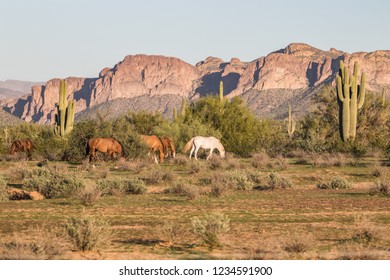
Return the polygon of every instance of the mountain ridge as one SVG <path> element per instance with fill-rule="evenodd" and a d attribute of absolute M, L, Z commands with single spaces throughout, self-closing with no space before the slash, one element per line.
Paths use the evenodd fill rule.
<path fill-rule="evenodd" d="M 247 102 L 249 107 L 259 116 L 278 117 L 280 112 L 273 113 L 273 109 L 282 107 L 293 100 L 302 100 L 316 89 L 322 85 L 332 83 L 338 70 L 340 60 L 344 60 L 347 65 L 352 69 L 354 61 L 358 61 L 362 71 L 366 72 L 367 80 L 367 89 L 379 92 L 384 87 L 390 87 L 390 51 L 382 50 L 371 52 L 360 52 L 351 54 L 332 48 L 328 51 L 321 50 L 304 43 L 292 43 L 286 47 L 249 62 L 243 62 L 237 58 L 232 58 L 228 63 L 217 57 L 209 57 L 193 65 L 175 57 L 142 54 L 134 55 L 129 55 L 112 67 L 103 68 L 97 77 L 93 78 L 70 77 L 66 78 L 68 87 L 67 98 L 77 100 L 76 112 L 80 113 L 88 108 L 91 112 L 93 107 L 116 99 L 131 100 L 138 104 L 136 110 L 160 111 L 168 115 L 177 104 L 177 99 L 185 98 L 191 101 L 207 95 L 214 95 L 218 93 L 220 80 L 224 85 L 224 93 L 226 98 L 241 96 Z M 54 123 L 55 104 L 58 100 L 59 79 L 51 79 L 44 85 L 33 86 L 30 95 L 14 100 L 7 100 L 3 106 L 5 110 L 27 121 L 49 124 Z M 298 111 L 305 109 L 306 105 L 295 104 Z M 167 96 L 171 96 L 176 101 L 166 102 Z M 147 102 L 147 96 L 154 98 L 152 102 Z M 130 102 L 126 109 L 134 109 Z"/>

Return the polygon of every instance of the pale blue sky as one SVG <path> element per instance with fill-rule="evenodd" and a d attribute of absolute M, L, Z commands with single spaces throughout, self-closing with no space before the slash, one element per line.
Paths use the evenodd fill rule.
<path fill-rule="evenodd" d="M 377 0 L 363 1 L 358 0 L 352 1 L 332 0 L 322 1 L 308 0 L 296 1 L 270 0 L 206 0 L 159 0 L 129 1 L 121 0 L 0 0 L 0 80 L 13 79 L 31 81 L 44 81 L 54 78 L 64 78 L 69 76 L 96 77 L 102 68 L 113 66 L 127 55 L 142 53 L 175 56 L 193 65 L 209 56 L 216 56 L 228 61 L 232 57 L 237 57 L 244 61 L 250 61 L 286 46 L 292 42 L 303 42 L 324 50 L 333 47 L 347 52 L 383 50 L 390 49 L 390 1 Z"/>

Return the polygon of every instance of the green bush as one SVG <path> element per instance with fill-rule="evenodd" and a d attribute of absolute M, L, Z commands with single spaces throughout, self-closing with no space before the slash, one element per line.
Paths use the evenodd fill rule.
<path fill-rule="evenodd" d="M 369 192 L 370 195 L 376 195 L 389 196 L 390 194 L 390 180 L 382 179 L 375 181 L 375 186 L 370 189 Z"/>
<path fill-rule="evenodd" d="M 191 184 L 187 181 L 183 180 L 179 180 L 169 187 L 164 190 L 164 193 L 171 194 L 175 194 L 186 197 L 191 200 L 195 199 L 199 196 L 200 192 L 199 193 L 199 188 Z"/>
<path fill-rule="evenodd" d="M 352 184 L 347 180 L 343 178 L 339 178 L 335 177 L 336 178 L 332 178 L 332 179 L 330 182 L 320 183 L 315 186 L 320 189 L 348 189 L 352 187 Z"/>
<path fill-rule="evenodd" d="M 253 187 L 252 186 L 251 182 L 248 180 L 248 176 L 244 173 L 240 171 L 231 171 L 229 172 L 228 173 L 228 179 L 232 188 L 232 189 L 241 190 L 248 190 Z"/>
<path fill-rule="evenodd" d="M 267 186 L 271 189 L 285 189 L 291 187 L 292 184 L 291 184 L 290 180 L 284 177 L 283 177 L 276 173 L 273 172 L 268 175 L 268 179 Z"/>
<path fill-rule="evenodd" d="M 203 216 L 205 217 L 201 217 L 203 218 L 195 217 L 191 219 L 192 225 L 192 232 L 202 239 L 203 242 L 210 248 L 218 247 L 222 246 L 219 239 L 220 234 L 228 232 L 230 229 L 230 219 L 225 215 L 221 213 L 214 213 Z"/>
<path fill-rule="evenodd" d="M 25 179 L 24 183 L 26 187 L 39 192 L 47 198 L 69 197 L 81 190 L 85 188 L 83 181 L 74 175 L 66 174 L 62 174 L 51 169 L 47 168 L 40 168 L 34 170 L 31 178 Z"/>
<path fill-rule="evenodd" d="M 69 218 L 66 224 L 64 224 L 64 228 L 70 243 L 72 244 L 74 249 L 78 251 L 86 251 L 99 248 L 102 245 L 104 245 L 111 234 L 110 225 L 106 222 L 100 218 L 96 218 L 85 216 L 81 217 L 73 217 Z"/>

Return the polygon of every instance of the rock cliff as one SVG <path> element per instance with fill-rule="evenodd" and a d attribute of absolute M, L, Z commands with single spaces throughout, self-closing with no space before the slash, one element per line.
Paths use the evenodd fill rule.
<path fill-rule="evenodd" d="M 236 57 L 227 62 L 215 57 L 209 57 L 193 66 L 177 58 L 152 55 L 130 55 L 126 57 L 112 68 L 104 68 L 96 78 L 80 78 L 70 77 L 66 79 L 68 87 L 68 99 L 74 98 L 77 102 L 77 112 L 82 112 L 107 102 L 119 99 L 127 99 L 123 102 L 115 102 L 106 107 L 112 111 L 116 108 L 113 104 L 129 104 L 116 107 L 125 114 L 128 109 L 158 111 L 169 114 L 174 106 L 178 106 L 180 98 L 196 99 L 209 94 L 217 94 L 220 80 L 224 82 L 224 93 L 227 98 L 242 96 L 252 110 L 258 115 L 277 116 L 273 112 L 279 107 L 283 107 L 285 103 L 304 99 L 312 93 L 319 86 L 326 83 L 333 83 L 339 66 L 339 61 L 343 60 L 352 68 L 354 61 L 359 61 L 360 69 L 367 74 L 367 88 L 374 91 L 378 91 L 383 87 L 390 87 L 390 51 L 377 51 L 369 53 L 362 52 L 350 54 L 336 49 L 325 51 L 312 47 L 306 44 L 294 43 L 284 48 L 249 62 L 243 62 Z M 8 100 L 2 102 L 5 110 L 27 121 L 50 124 L 54 122 L 55 105 L 58 100 L 59 84 L 59 79 L 53 79 L 41 86 L 33 86 L 30 95 L 14 100 Z M 148 98 L 153 101 L 147 102 Z"/>

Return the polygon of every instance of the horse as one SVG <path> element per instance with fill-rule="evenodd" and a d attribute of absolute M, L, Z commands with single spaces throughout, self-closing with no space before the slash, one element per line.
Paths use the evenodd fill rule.
<path fill-rule="evenodd" d="M 10 153 L 11 155 L 15 155 L 18 152 L 26 152 L 29 160 L 30 158 L 31 160 L 32 151 L 35 147 L 33 143 L 30 139 L 21 139 L 23 140 L 17 139 L 19 140 L 15 140 L 11 145 L 10 149 Z"/>
<path fill-rule="evenodd" d="M 211 136 L 212 137 L 210 137 L 197 136 L 192 138 L 189 142 L 187 142 L 183 148 L 182 152 L 186 152 L 191 148 L 189 159 L 191 159 L 193 153 L 196 160 L 198 160 L 197 155 L 198 150 L 201 148 L 206 150 L 210 150 L 208 157 L 207 155 L 207 160 L 211 157 L 214 149 L 218 150 L 221 158 L 225 158 L 225 150 L 223 146 L 220 141 L 216 138 Z"/>
<path fill-rule="evenodd" d="M 158 163 L 156 152 L 159 151 L 159 156 L 160 162 L 163 162 L 164 160 L 164 150 L 163 145 L 160 139 L 155 135 L 140 135 L 140 138 L 143 143 L 147 146 L 148 146 L 150 151 L 154 157 L 155 162 Z"/>
<path fill-rule="evenodd" d="M 160 137 L 160 139 L 163 145 L 163 148 L 165 156 L 166 157 L 170 156 L 171 158 L 175 158 L 176 154 L 175 148 L 174 145 L 172 138 L 168 137 Z"/>
<path fill-rule="evenodd" d="M 89 154 L 89 162 L 91 162 L 95 157 L 95 151 L 98 151 L 106 154 L 105 158 L 110 157 L 112 160 L 117 152 L 123 159 L 125 157 L 125 153 L 123 145 L 116 139 L 114 138 L 92 138 L 87 141 L 87 142 L 85 146 L 85 156 L 86 158 Z"/>

